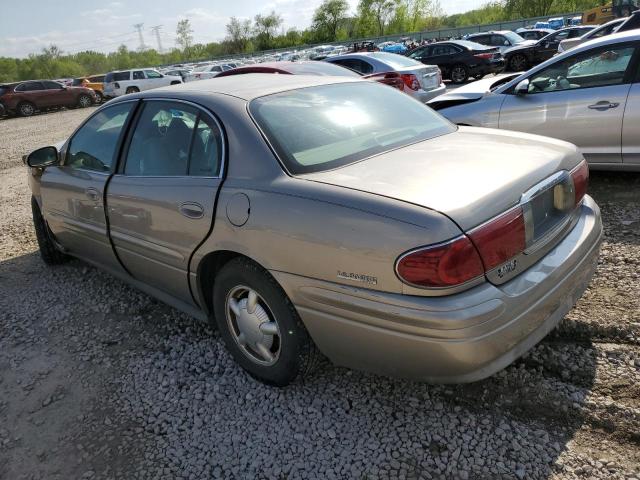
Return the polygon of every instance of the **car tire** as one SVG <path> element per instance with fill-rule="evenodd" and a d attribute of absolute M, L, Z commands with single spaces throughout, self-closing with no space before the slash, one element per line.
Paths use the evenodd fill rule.
<path fill-rule="evenodd" d="M 104 100 L 104 98 L 102 92 L 101 92 L 97 90 L 94 91 L 96 100 L 95 101 L 96 104 L 101 104 Z"/>
<path fill-rule="evenodd" d="M 475 80 L 482 80 L 480 79 L 484 78 L 485 74 L 476 74 L 474 77 Z"/>
<path fill-rule="evenodd" d="M 450 77 L 451 75 L 451 81 L 455 84 L 460 84 L 464 83 L 468 80 L 469 76 L 468 70 L 466 66 L 462 64 L 458 64 L 451 68 Z"/>
<path fill-rule="evenodd" d="M 295 308 L 281 287 L 268 272 L 252 261 L 244 257 L 238 257 L 228 262 L 218 273 L 214 280 L 213 299 L 215 321 L 227 348 L 237 363 L 255 378 L 267 384 L 282 387 L 306 376 L 311 372 L 317 363 L 319 354 Z M 252 308 L 250 297 L 254 299 Z"/>
<path fill-rule="evenodd" d="M 81 94 L 78 98 L 77 104 L 79 108 L 86 108 L 92 105 L 93 105 L 93 100 L 90 95 L 85 94 Z"/>
<path fill-rule="evenodd" d="M 127 94 L 138 93 L 139 91 L 138 87 L 128 87 L 125 92 Z"/>
<path fill-rule="evenodd" d="M 39 206 L 34 196 L 31 200 L 33 222 L 40 254 L 44 262 L 49 265 L 57 265 L 65 262 L 70 258 L 59 250 L 52 238 L 52 235 L 47 224 L 42 216 Z"/>
<path fill-rule="evenodd" d="M 517 54 L 512 56 L 509 60 L 509 66 L 511 70 L 515 72 L 527 70 L 527 66 L 528 62 L 526 57 L 521 54 Z"/>
<path fill-rule="evenodd" d="M 27 117 L 31 116 L 36 113 L 36 108 L 34 104 L 33 103 L 24 101 L 19 104 L 18 103 L 17 110 L 18 114 L 23 117 Z"/>

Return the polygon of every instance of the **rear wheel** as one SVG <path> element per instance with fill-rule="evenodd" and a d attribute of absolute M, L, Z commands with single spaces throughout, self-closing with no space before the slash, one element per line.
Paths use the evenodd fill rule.
<path fill-rule="evenodd" d="M 81 108 L 86 108 L 92 105 L 93 104 L 93 100 L 90 95 L 85 94 L 81 94 L 78 98 L 78 106 Z"/>
<path fill-rule="evenodd" d="M 60 264 L 68 260 L 69 257 L 60 251 L 53 240 L 52 235 L 47 224 L 42 216 L 39 206 L 35 198 L 33 196 L 31 200 L 33 222 L 40 253 L 44 262 L 49 265 L 55 265 Z"/>
<path fill-rule="evenodd" d="M 272 276 L 258 265 L 246 258 L 236 258 L 225 265 L 215 278 L 213 294 L 214 313 L 218 328 L 227 348 L 238 363 L 253 376 L 267 384 L 284 386 L 308 373 L 315 363 L 318 353 L 297 312 L 285 293 Z"/>
<path fill-rule="evenodd" d="M 518 72 L 519 71 L 523 71 L 527 69 L 527 59 L 524 55 L 520 54 L 516 54 L 511 57 L 509 61 L 509 65 L 512 71 Z"/>
<path fill-rule="evenodd" d="M 20 116 L 27 117 L 32 116 L 36 111 L 35 105 L 30 102 L 22 102 L 17 106 L 17 110 Z"/>
<path fill-rule="evenodd" d="M 126 94 L 130 94 L 139 92 L 139 88 L 137 87 L 128 87 L 125 92 Z"/>
<path fill-rule="evenodd" d="M 468 70 L 465 65 L 460 64 L 454 66 L 451 70 L 451 78 L 452 82 L 456 84 L 460 84 L 466 82 L 469 77 Z"/>

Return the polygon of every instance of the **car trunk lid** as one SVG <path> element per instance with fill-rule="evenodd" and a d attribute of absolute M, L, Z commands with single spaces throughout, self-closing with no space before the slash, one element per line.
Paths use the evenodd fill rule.
<path fill-rule="evenodd" d="M 529 255 L 519 263 L 530 262 L 540 257 L 566 233 L 575 211 L 573 200 L 574 191 L 570 173 L 582 159 L 576 148 L 565 142 L 532 135 L 487 129 L 461 127 L 459 131 L 382 154 L 354 164 L 328 171 L 304 175 L 306 179 L 364 191 L 404 201 L 431 209 L 447 215 L 473 240 L 476 234 L 481 235 L 483 227 L 517 208 L 520 221 L 527 223 L 525 244 Z M 502 283 L 523 270 L 510 270 L 502 264 L 494 263 L 487 271 L 487 278 L 495 284 Z M 565 196 L 570 206 L 559 205 Z"/>
<path fill-rule="evenodd" d="M 439 87 L 440 81 L 440 71 L 438 67 L 434 65 L 421 65 L 419 66 L 415 66 L 402 68 L 395 70 L 400 74 L 413 74 L 417 79 L 422 89 L 426 91 L 429 91 Z"/>

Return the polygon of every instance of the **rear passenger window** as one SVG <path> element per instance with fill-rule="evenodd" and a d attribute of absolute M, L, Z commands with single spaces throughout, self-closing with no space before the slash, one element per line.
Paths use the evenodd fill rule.
<path fill-rule="evenodd" d="M 108 173 L 112 171 L 115 160 L 115 151 L 121 132 L 134 104 L 127 102 L 104 109 L 94 116 L 78 130 L 71 140 L 68 150 L 65 165 L 71 167 Z"/>
<path fill-rule="evenodd" d="M 124 174 L 134 176 L 218 176 L 221 161 L 221 137 L 216 125 L 201 115 L 198 109 L 179 103 L 159 101 L 152 101 L 146 103 L 132 136 L 125 165 Z"/>

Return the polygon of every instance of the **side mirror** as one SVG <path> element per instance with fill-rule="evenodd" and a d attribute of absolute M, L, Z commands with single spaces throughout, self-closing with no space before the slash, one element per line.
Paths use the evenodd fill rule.
<path fill-rule="evenodd" d="M 43 168 L 48 166 L 55 165 L 59 163 L 59 159 L 58 152 L 57 148 L 53 146 L 48 146 L 36 150 L 32 152 L 28 155 L 26 159 L 26 163 L 29 167 L 36 168 Z"/>
<path fill-rule="evenodd" d="M 530 83 L 528 79 L 524 79 L 516 85 L 514 91 L 516 95 L 524 95 L 529 93 L 529 85 Z"/>

